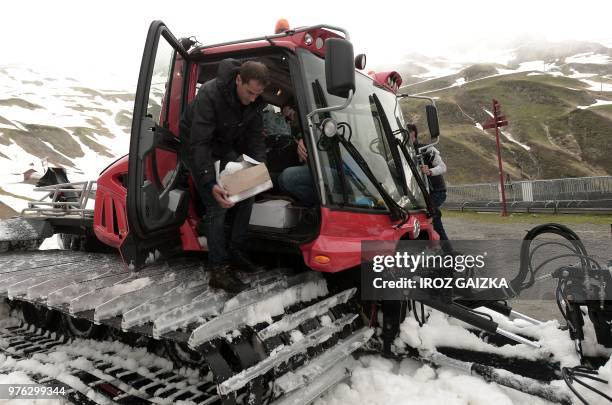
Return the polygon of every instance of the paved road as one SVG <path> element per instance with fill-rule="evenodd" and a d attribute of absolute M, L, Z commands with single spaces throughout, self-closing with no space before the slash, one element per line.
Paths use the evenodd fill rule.
<path fill-rule="evenodd" d="M 512 224 L 501 224 L 464 219 L 459 216 L 447 216 L 442 219 L 449 238 L 457 240 L 482 240 L 511 239 L 522 239 L 528 230 L 536 225 L 522 223 Z M 537 283 L 533 289 L 527 293 L 528 299 L 521 298 L 513 301 L 512 305 L 516 310 L 530 315 L 540 319 L 557 319 L 561 318 L 554 299 L 554 291 L 557 281 L 549 280 Z M 577 233 L 584 242 L 589 253 L 601 263 L 605 264 L 608 259 L 612 259 L 612 237 L 610 225 L 580 224 L 568 226 Z M 518 251 L 508 262 L 507 273 L 510 278 L 519 270 Z"/>

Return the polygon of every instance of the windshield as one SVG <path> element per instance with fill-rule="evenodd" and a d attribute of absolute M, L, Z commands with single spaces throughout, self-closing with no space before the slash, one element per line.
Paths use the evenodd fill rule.
<path fill-rule="evenodd" d="M 337 122 L 349 124 L 350 130 L 345 131 L 344 136 L 350 140 L 366 162 L 377 180 L 392 199 L 407 209 L 420 209 L 425 207 L 425 202 L 404 156 L 394 144 L 397 151 L 392 151 L 392 147 L 387 140 L 382 121 L 385 115 L 393 132 L 403 126 L 403 117 L 399 105 L 396 109 L 396 99 L 395 95 L 376 86 L 370 78 L 357 73 L 356 78 L 356 91 L 351 103 L 346 109 L 329 113 Z M 341 143 L 324 140 L 318 146 L 323 174 L 332 202 L 338 204 L 360 206 L 383 210 L 387 208 L 379 192 Z M 329 94 L 326 90 L 324 61 L 308 52 L 300 52 L 304 65 L 308 91 L 315 102 L 311 109 L 343 104 L 345 100 Z M 396 167 L 395 154 L 401 161 L 400 167 Z M 410 158 L 414 159 L 412 148 L 405 148 L 411 153 Z M 325 118 L 315 117 L 315 121 Z M 314 138 L 320 139 L 317 133 Z"/>

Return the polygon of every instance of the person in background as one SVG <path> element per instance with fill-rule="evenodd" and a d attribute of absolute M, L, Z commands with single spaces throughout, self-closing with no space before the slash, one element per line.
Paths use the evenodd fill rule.
<path fill-rule="evenodd" d="M 288 194 L 304 205 L 310 207 L 314 206 L 317 202 L 317 198 L 313 180 L 310 170 L 307 163 L 308 157 L 308 152 L 304 144 L 298 117 L 295 108 L 290 104 L 283 106 L 281 111 L 287 120 L 291 125 L 292 130 L 292 134 L 296 140 L 297 146 L 297 152 L 301 165 L 289 167 L 283 170 L 278 179 L 279 186 L 281 191 Z"/>
<path fill-rule="evenodd" d="M 441 218 L 442 216 L 440 208 L 447 198 L 446 187 L 443 175 L 447 171 L 447 167 L 443 160 L 439 151 L 435 147 L 431 146 L 422 152 L 423 163 L 420 168 L 423 173 L 427 176 L 431 198 L 435 208 L 435 212 L 433 218 L 433 225 L 441 240 L 448 240 L 448 237 L 444 229 Z M 415 124 L 409 124 L 405 127 L 409 131 L 410 140 L 416 151 L 425 145 L 418 143 L 418 131 Z"/>

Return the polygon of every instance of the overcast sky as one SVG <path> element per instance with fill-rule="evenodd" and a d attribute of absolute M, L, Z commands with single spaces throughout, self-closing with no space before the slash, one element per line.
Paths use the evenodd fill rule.
<path fill-rule="evenodd" d="M 566 39 L 606 41 L 612 47 L 612 28 L 609 21 L 612 11 L 612 2 L 591 0 L 571 1 L 516 0 L 512 1 L 392 1 L 382 0 L 365 2 L 324 0 L 286 1 L 159 1 L 155 0 L 53 1 L 20 0 L 3 3 L 0 31 L 0 65 L 25 64 L 45 73 L 87 77 L 91 75 L 133 84 L 134 88 L 147 29 L 152 20 L 162 19 L 177 37 L 195 35 L 201 43 L 212 43 L 272 33 L 277 18 L 286 17 L 293 27 L 322 23 L 341 26 L 349 30 L 357 53 L 366 52 L 370 67 L 392 64 L 410 52 L 447 55 L 479 54 L 497 47 L 513 38 L 529 35 L 556 41 Z"/>

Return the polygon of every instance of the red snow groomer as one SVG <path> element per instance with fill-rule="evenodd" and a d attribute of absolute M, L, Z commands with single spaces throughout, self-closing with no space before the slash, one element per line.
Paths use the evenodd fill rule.
<path fill-rule="evenodd" d="M 394 341 L 408 309 L 416 310 L 416 302 L 398 300 L 378 302 L 360 300 L 359 277 L 363 241 L 438 240 L 429 220 L 434 213 L 415 150 L 404 127 L 399 90 L 402 78 L 395 72 L 363 74 L 365 55 L 354 56 L 348 33 L 341 28 L 324 25 L 291 29 L 285 26 L 278 34 L 203 46 L 193 39 L 176 39 L 161 20 L 151 24 L 146 41 L 136 93 L 129 153 L 102 171 L 97 182 L 67 183 L 44 186 L 51 201 L 33 202 L 20 218 L 3 221 L 0 292 L 22 308 L 26 322 L 75 337 L 120 339 L 162 353 L 178 364 L 200 369 L 207 389 L 155 391 L 136 373 L 118 374 L 132 391 L 79 374 L 104 395 L 116 401 L 149 401 L 153 398 L 182 399 L 198 403 L 308 403 L 351 373 L 353 352 L 368 347 L 396 356 Z M 220 62 L 227 58 L 264 62 L 272 75 L 263 95 L 272 115 L 290 101 L 294 103 L 309 158 L 307 163 L 314 182 L 317 202 L 315 208 L 303 206 L 274 188 L 256 197 L 249 227 L 249 250 L 254 260 L 267 270 L 239 276 L 250 288 L 234 296 L 209 288 L 206 267 L 206 239 L 200 230 L 204 212 L 181 157 L 180 117 L 203 83 L 215 77 Z M 541 354 L 527 355 L 521 361 L 483 353 L 476 357 L 465 349 L 423 353 L 403 347 L 401 355 L 421 356 L 434 364 L 461 365 L 498 382 L 564 403 L 569 396 L 547 388 L 548 381 L 563 378 L 560 366 Z M 539 353 L 537 339 L 507 330 L 466 303 L 434 300 L 425 304 L 500 339 L 491 342 L 521 344 Z M 296 149 L 290 133 L 267 131 L 268 167 L 272 177 L 293 164 L 289 151 Z M 440 133 L 434 100 L 430 99 L 425 112 L 433 144 Z M 60 234 L 66 250 L 28 251 L 53 234 Z M 506 315 L 518 314 L 502 302 L 483 301 L 478 304 Z M 521 268 L 515 290 L 528 275 L 529 267 Z M 95 191 L 95 209 L 88 209 L 87 202 Z M 27 335 L 27 326 L 7 333 Z M 569 230 L 555 231 L 575 241 Z M 550 229 L 539 229 L 531 238 Z M 498 372 L 499 367 L 517 374 Z"/>

